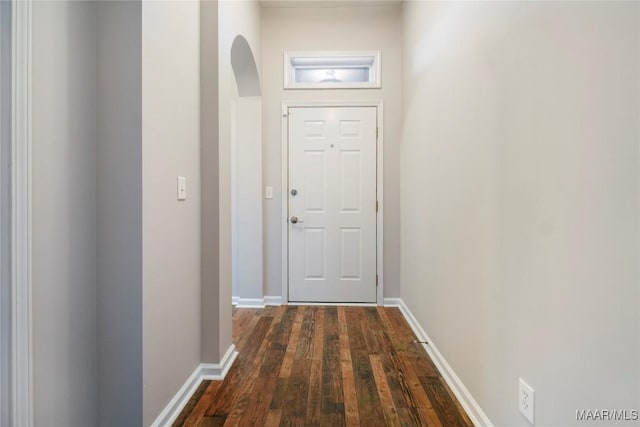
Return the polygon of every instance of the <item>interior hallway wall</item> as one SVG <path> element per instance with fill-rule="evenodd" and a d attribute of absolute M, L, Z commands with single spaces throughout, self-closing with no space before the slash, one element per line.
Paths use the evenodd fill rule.
<path fill-rule="evenodd" d="M 576 420 L 576 409 L 637 408 L 640 401 L 639 206 L 640 5 L 636 2 L 433 2 L 406 1 L 404 12 L 404 127 L 402 146 L 402 297 L 451 366 L 496 426 L 530 425 L 518 412 L 517 395 L 519 376 L 535 388 L 535 425 L 562 426 L 582 424 Z"/>
<path fill-rule="evenodd" d="M 201 362 L 201 291 L 200 142 L 200 1 L 159 1 L 142 3 L 142 133 L 143 321 L 143 425 L 150 425 Z M 177 175 L 186 177 L 186 201 L 177 201 Z"/>
<path fill-rule="evenodd" d="M 56 2 L 33 2 L 32 11 L 32 258 L 33 388 L 34 426 L 82 427 L 97 424 L 96 317 L 96 186 L 94 124 L 95 102 L 95 45 L 93 4 L 86 2 L 60 1 Z"/>
<path fill-rule="evenodd" d="M 250 45 L 260 74 L 261 54 L 261 37 L 260 6 L 258 2 L 253 0 L 245 1 L 224 0 L 219 2 L 218 23 L 219 49 L 218 53 L 219 91 L 218 99 L 219 117 L 219 171 L 220 255 L 219 259 L 220 265 L 219 279 L 220 283 L 220 357 L 224 354 L 232 343 L 231 329 L 232 273 L 232 160 L 231 141 L 231 107 L 237 86 L 231 65 L 231 48 L 236 35 L 242 35 Z"/>
<path fill-rule="evenodd" d="M 136 426 L 142 424 L 143 389 L 142 366 L 143 349 L 142 264 L 142 20 L 141 1 L 95 1 L 96 63 L 96 157 L 97 223 L 97 281 L 98 409 L 98 426 Z"/>
<path fill-rule="evenodd" d="M 202 360 L 218 363 L 219 357 L 204 358 L 201 304 L 205 304 L 201 285 L 200 168 L 200 2 L 85 1 L 81 2 L 33 2 L 33 274 L 35 409 L 36 425 L 71 426 L 99 425 L 135 426 L 152 422 Z M 176 201 L 176 176 L 187 177 L 187 201 Z M 229 306 L 228 334 L 230 343 L 230 294 L 224 307 Z M 217 163 L 208 170 L 211 176 L 217 175 Z M 208 28 L 217 33 L 217 18 Z M 206 324 L 217 333 L 218 322 Z M 217 101 L 215 90 L 205 99 Z"/>
<path fill-rule="evenodd" d="M 201 156 L 200 160 L 201 180 L 201 243 L 201 361 L 205 363 L 216 363 L 220 361 L 222 345 L 228 345 L 228 337 L 227 326 L 223 318 L 227 315 L 226 304 L 223 305 L 224 295 L 229 294 L 220 285 L 219 237 L 220 233 L 219 170 L 219 115 L 218 94 L 219 90 L 218 63 L 218 17 L 219 1 L 205 1 L 200 3 L 200 130 Z"/>
<path fill-rule="evenodd" d="M 398 297 L 400 293 L 400 145 L 402 118 L 402 18 L 400 5 L 367 7 L 264 7 L 262 13 L 263 67 L 263 186 L 272 186 L 274 190 L 274 199 L 264 201 L 265 295 L 278 296 L 282 294 L 282 243 L 281 228 L 283 217 L 282 209 L 281 154 L 281 101 L 348 100 L 384 100 L 384 297 Z M 318 50 L 381 50 L 382 89 L 303 90 L 283 90 L 283 54 L 289 50 L 293 51 Z"/>

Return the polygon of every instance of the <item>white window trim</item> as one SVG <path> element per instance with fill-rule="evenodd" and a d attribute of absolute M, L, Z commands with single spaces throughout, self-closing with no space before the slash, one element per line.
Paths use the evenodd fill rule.
<path fill-rule="evenodd" d="M 380 51 L 284 51 L 283 81 L 284 89 L 370 89 L 381 88 L 381 55 Z M 373 67 L 374 69 L 375 80 L 368 82 L 351 82 L 321 83 L 299 83 L 292 80 L 292 59 L 295 58 L 350 57 L 366 57 L 364 56 L 373 57 L 374 61 Z"/>
<path fill-rule="evenodd" d="M 32 0 L 12 0 L 12 98 L 11 102 L 12 118 L 11 152 L 14 167 L 11 172 L 12 223 L 11 228 L 12 276 L 11 283 L 12 303 L 11 350 L 11 425 L 29 427 L 33 426 L 32 323 L 31 296 L 31 246 L 31 212 L 32 208 L 31 197 L 31 99 L 32 5 Z"/>
<path fill-rule="evenodd" d="M 377 166 L 376 191 L 377 200 L 379 204 L 376 221 L 376 266 L 378 281 L 376 304 L 382 307 L 384 298 L 384 246 L 383 231 L 384 215 L 383 187 L 384 179 L 384 157 L 383 100 L 345 101 L 283 101 L 281 106 L 281 244 L 282 304 L 289 305 L 288 254 L 288 233 L 289 225 L 288 218 L 289 192 L 288 175 L 289 156 L 288 149 L 289 144 L 288 131 L 289 108 L 298 107 L 376 107 L 377 115 L 376 124 L 378 129 L 376 162 Z"/>

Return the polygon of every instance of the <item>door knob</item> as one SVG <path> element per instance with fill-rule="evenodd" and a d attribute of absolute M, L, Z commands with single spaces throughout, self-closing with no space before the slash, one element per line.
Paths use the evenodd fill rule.
<path fill-rule="evenodd" d="M 293 216 L 290 218 L 290 222 L 293 224 L 299 223 L 303 223 L 304 222 L 303 220 L 296 217 L 297 216 Z"/>

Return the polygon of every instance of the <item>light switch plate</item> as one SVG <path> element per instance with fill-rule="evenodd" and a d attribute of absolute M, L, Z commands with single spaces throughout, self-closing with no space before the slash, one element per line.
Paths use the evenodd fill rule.
<path fill-rule="evenodd" d="M 177 180 L 177 200 L 182 201 L 186 200 L 186 178 L 178 175 Z"/>
<path fill-rule="evenodd" d="M 271 186 L 266 186 L 265 189 L 265 199 L 273 199 L 273 187 Z"/>

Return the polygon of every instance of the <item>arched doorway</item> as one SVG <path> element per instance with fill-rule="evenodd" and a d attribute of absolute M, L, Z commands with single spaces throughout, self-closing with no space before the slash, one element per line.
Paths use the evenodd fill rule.
<path fill-rule="evenodd" d="M 253 301 L 258 305 L 262 304 L 263 292 L 262 194 L 262 103 L 260 82 L 255 59 L 249 44 L 243 36 L 237 35 L 232 43 L 230 59 L 237 90 L 231 97 L 231 173 L 232 191 L 231 195 L 232 213 L 232 295 L 241 299 L 245 304 Z"/>

